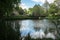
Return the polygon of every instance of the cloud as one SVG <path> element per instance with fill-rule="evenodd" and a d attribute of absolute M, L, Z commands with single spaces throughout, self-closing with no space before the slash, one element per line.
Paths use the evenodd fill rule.
<path fill-rule="evenodd" d="M 45 0 L 33 0 L 31 1 L 38 2 L 45 3 Z M 53 0 L 46 0 L 50 3 L 53 3 L 55 1 Z"/>
<path fill-rule="evenodd" d="M 46 1 L 44 0 L 31 0 L 35 2 L 40 2 L 44 3 Z"/>
<path fill-rule="evenodd" d="M 21 9 L 28 9 L 28 6 L 24 3 L 22 3 L 18 6 L 21 7 L 23 8 Z"/>

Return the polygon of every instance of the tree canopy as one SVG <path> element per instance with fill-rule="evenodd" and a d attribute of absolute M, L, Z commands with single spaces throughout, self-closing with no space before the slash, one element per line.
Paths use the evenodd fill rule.
<path fill-rule="evenodd" d="M 15 6 L 17 7 L 21 0 L 0 0 L 0 17 L 2 17 L 6 14 L 4 13 L 8 13 L 12 11 Z"/>

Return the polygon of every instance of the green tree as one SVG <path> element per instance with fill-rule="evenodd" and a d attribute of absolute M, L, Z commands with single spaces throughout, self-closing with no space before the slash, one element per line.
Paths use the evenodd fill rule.
<path fill-rule="evenodd" d="M 55 0 L 55 4 L 59 7 L 60 7 L 60 0 Z"/>
<path fill-rule="evenodd" d="M 54 2 L 58 8 L 58 15 L 60 15 L 60 0 L 55 0 L 55 2 Z"/>
<path fill-rule="evenodd" d="M 43 7 L 42 7 L 38 4 L 39 5 L 35 5 L 32 9 L 30 9 L 32 13 L 32 16 L 40 16 L 44 14 L 44 12 Z"/>
<path fill-rule="evenodd" d="M 57 8 L 56 4 L 52 3 L 51 5 L 50 3 L 50 7 L 48 11 L 49 14 L 47 15 L 50 16 L 52 18 L 59 18 L 57 17 L 58 13 L 58 6 Z"/>
<path fill-rule="evenodd" d="M 24 9 L 24 15 L 29 15 L 28 10 L 26 9 Z"/>
<path fill-rule="evenodd" d="M 29 16 L 32 16 L 33 10 L 33 8 L 29 8 L 28 10 Z"/>
<path fill-rule="evenodd" d="M 20 7 L 18 11 L 20 15 L 23 15 L 24 14 L 24 10 Z"/>
<path fill-rule="evenodd" d="M 39 5 L 35 5 L 33 8 L 33 15 L 36 16 L 40 16 L 40 6 Z"/>
<path fill-rule="evenodd" d="M 20 0 L 0 0 L 0 18 L 4 17 L 5 14 L 7 14 L 7 15 L 12 11 L 16 4 L 16 8 L 19 2 L 20 4 Z"/>
<path fill-rule="evenodd" d="M 44 2 L 43 6 L 47 11 L 49 8 L 49 4 L 47 0 L 45 0 L 45 4 Z"/>

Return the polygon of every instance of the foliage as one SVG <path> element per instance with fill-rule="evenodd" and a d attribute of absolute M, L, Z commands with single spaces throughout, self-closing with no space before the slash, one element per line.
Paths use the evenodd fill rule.
<path fill-rule="evenodd" d="M 54 4 L 50 4 L 50 6 L 49 13 L 54 14 L 58 12 L 58 10 L 57 6 L 53 3 Z"/>
<path fill-rule="evenodd" d="M 19 2 L 20 4 L 20 0 L 0 0 L 0 17 L 3 17 L 7 12 L 7 16 L 9 12 L 10 13 L 13 9 L 15 6 L 16 4 L 17 6 Z"/>
<path fill-rule="evenodd" d="M 39 16 L 44 14 L 44 12 L 43 7 L 42 7 L 38 4 L 39 5 L 34 5 L 34 7 L 33 8 L 29 8 L 29 9 L 32 14 L 32 16 Z"/>
<path fill-rule="evenodd" d="M 17 5 L 18 7 L 18 3 L 20 3 L 20 0 L 0 0 L 0 40 L 19 40 L 19 37 L 17 36 L 21 36 L 17 34 L 19 33 L 17 32 L 11 27 L 11 23 L 9 23 L 6 19 L 5 21 L 5 16 L 6 14 L 8 18 L 8 16 L 13 10 L 15 8 L 17 7 L 18 9 Z M 16 7 L 15 6 L 16 4 Z"/>
<path fill-rule="evenodd" d="M 29 16 L 29 11 L 26 9 L 24 9 L 24 15 Z"/>
<path fill-rule="evenodd" d="M 48 11 L 48 18 L 51 19 L 58 19 L 59 17 L 57 16 L 59 16 L 58 12 L 59 8 L 57 7 L 55 3 L 51 3 L 49 7 L 50 7 Z"/>
<path fill-rule="evenodd" d="M 24 14 L 24 10 L 20 7 L 18 11 L 19 14 L 22 15 Z"/>

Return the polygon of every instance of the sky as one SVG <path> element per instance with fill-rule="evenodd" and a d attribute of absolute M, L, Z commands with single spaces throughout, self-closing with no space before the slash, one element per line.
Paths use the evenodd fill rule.
<path fill-rule="evenodd" d="M 24 9 L 32 8 L 35 4 L 38 4 L 43 5 L 45 2 L 45 0 L 21 0 L 20 8 L 21 7 Z M 55 1 L 53 0 L 46 0 L 50 3 L 53 3 Z"/>

